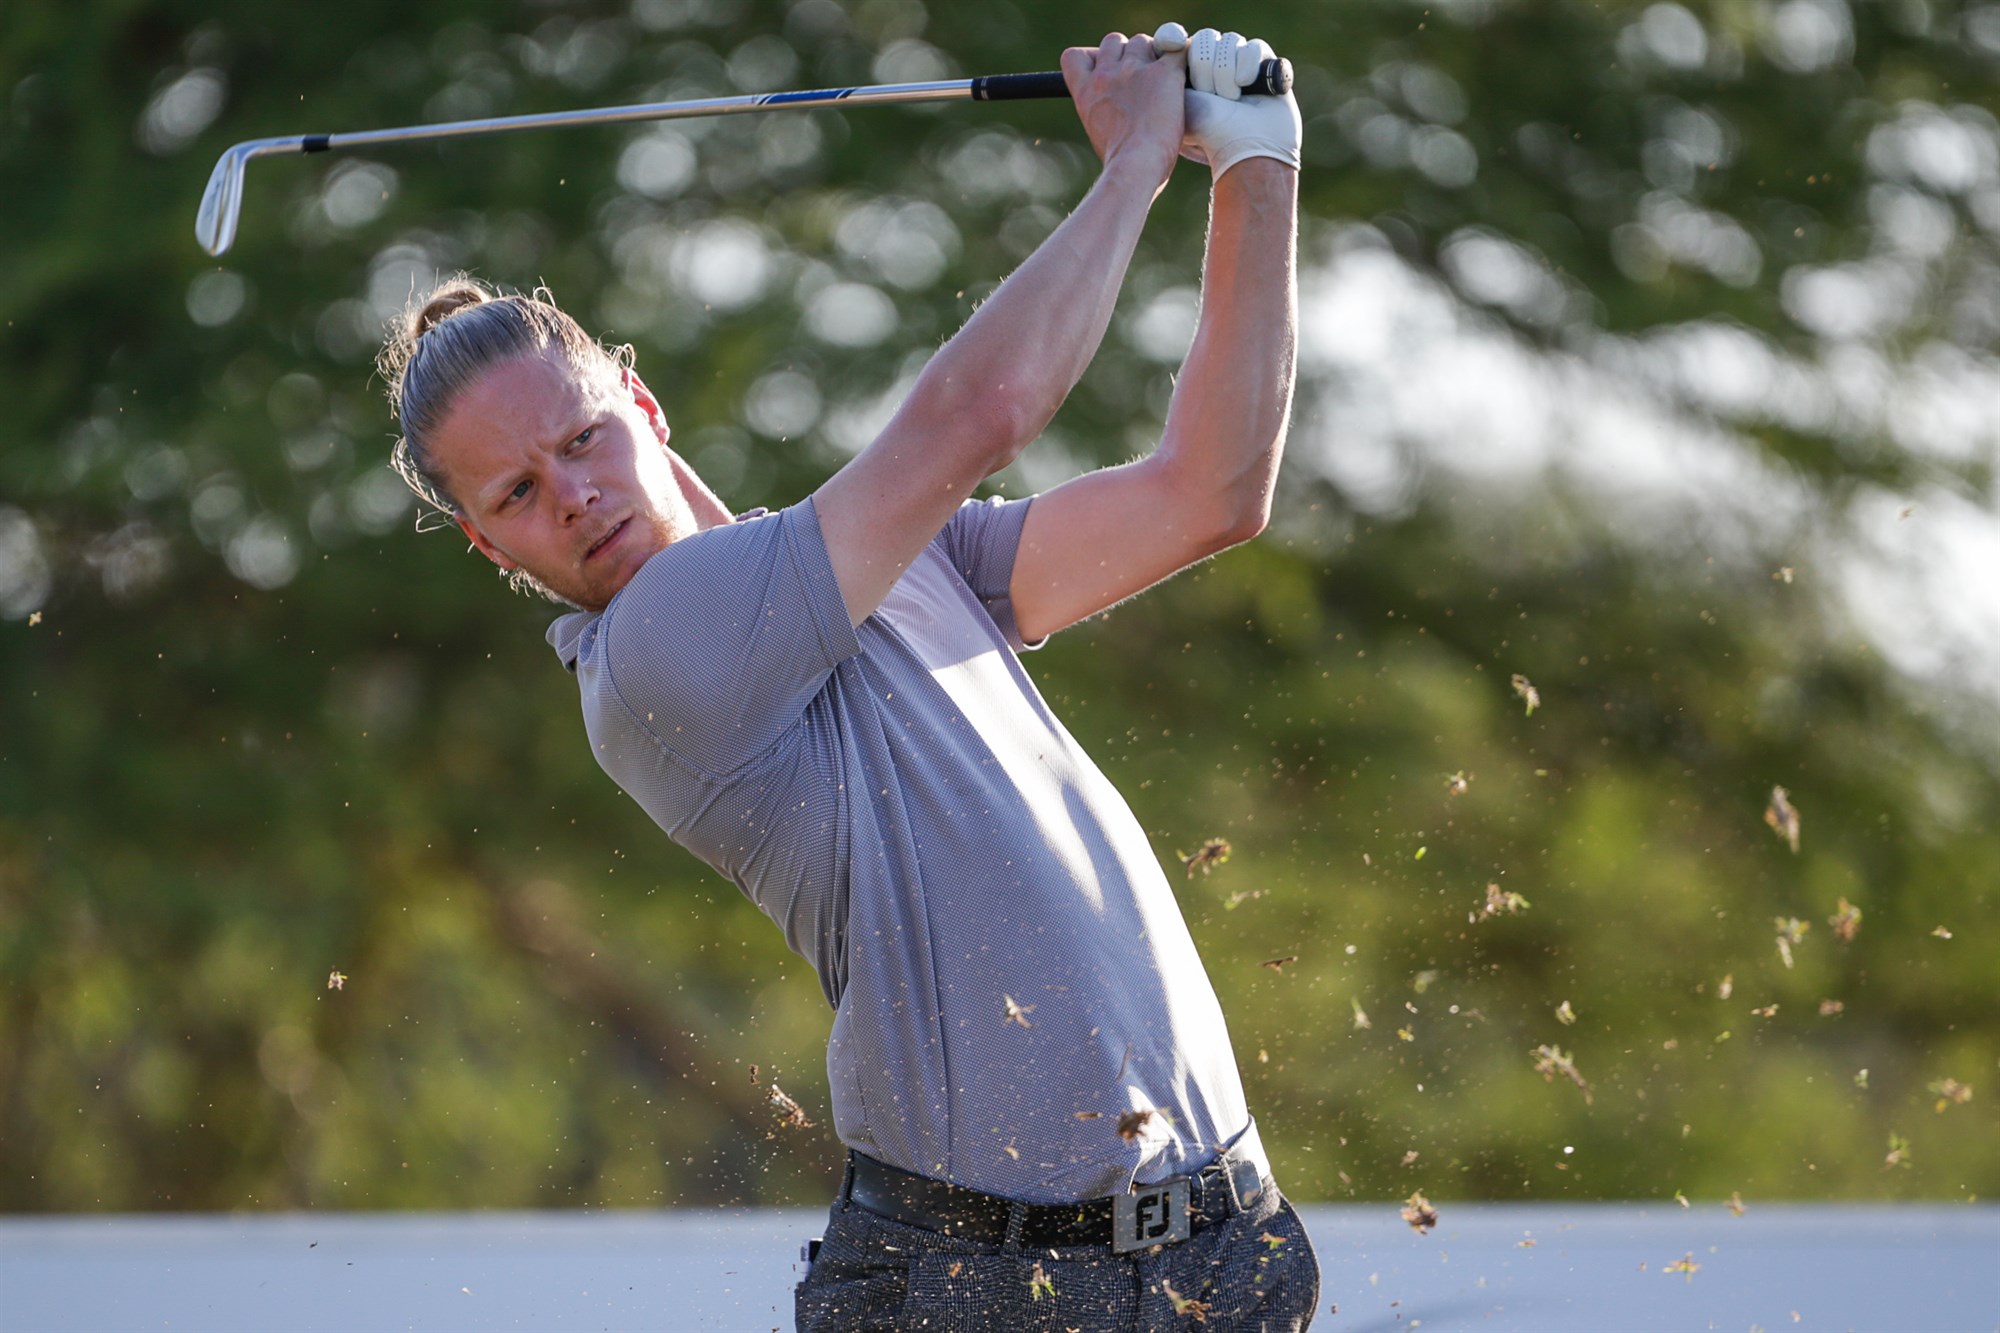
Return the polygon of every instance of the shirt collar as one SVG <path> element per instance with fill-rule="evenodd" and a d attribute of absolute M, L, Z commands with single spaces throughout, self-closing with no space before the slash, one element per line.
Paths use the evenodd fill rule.
<path fill-rule="evenodd" d="M 545 637 L 557 653 L 564 667 L 571 672 L 575 672 L 585 637 L 599 617 L 594 613 L 578 611 L 560 616 L 549 627 Z"/>

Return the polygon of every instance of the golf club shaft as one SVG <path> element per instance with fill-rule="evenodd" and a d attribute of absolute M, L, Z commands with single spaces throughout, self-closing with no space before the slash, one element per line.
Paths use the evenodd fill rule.
<path fill-rule="evenodd" d="M 777 109 L 969 100 L 986 101 L 1063 98 L 1069 95 L 1061 72 L 981 76 L 968 79 L 745 95 L 471 120 L 350 133 L 291 136 L 247 141 L 229 148 L 218 162 L 205 191 L 197 220 L 197 238 L 208 253 L 219 256 L 233 243 L 242 201 L 242 182 L 248 162 L 256 158 L 471 137 L 530 129 L 571 127 L 711 116 Z M 1267 60 L 1246 93 L 1280 95 L 1290 89 L 1292 71 L 1287 60 Z"/>

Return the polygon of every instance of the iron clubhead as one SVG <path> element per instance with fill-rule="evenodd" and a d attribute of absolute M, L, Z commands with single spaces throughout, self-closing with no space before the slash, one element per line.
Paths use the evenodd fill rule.
<path fill-rule="evenodd" d="M 202 196 L 196 220 L 196 238 L 210 256 L 220 256 L 231 247 L 236 234 L 242 201 L 243 182 L 251 145 L 239 144 L 225 151 L 216 164 Z"/>

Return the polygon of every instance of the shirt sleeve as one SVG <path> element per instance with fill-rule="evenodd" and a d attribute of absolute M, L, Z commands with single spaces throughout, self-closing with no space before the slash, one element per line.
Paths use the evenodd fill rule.
<path fill-rule="evenodd" d="M 1032 498 L 1010 500 L 994 497 L 966 501 L 948 522 L 937 539 L 950 563 L 983 605 L 1008 643 L 1018 652 L 1041 647 L 1047 637 L 1026 644 L 1020 636 L 1011 595 L 1011 581 L 1020 538 Z"/>
<path fill-rule="evenodd" d="M 811 499 L 778 513 L 709 529 L 674 543 L 649 560 L 606 610 L 591 651 L 579 662 L 579 674 L 600 673 L 599 687 L 614 695 L 636 723 L 687 764 L 712 777 L 726 777 L 757 759 L 793 725 L 839 663 L 860 649 L 831 566 Z"/>

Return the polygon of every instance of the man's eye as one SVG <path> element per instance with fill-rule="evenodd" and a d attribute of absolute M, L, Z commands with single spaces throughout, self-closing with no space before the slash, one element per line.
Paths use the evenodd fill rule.
<path fill-rule="evenodd" d="M 507 494 L 507 500 L 511 502 L 523 498 L 532 484 L 524 478 Z"/>
<path fill-rule="evenodd" d="M 578 445 L 584 445 L 590 442 L 595 432 L 595 428 L 591 427 L 583 430 L 579 435 L 575 437 L 574 443 Z"/>

